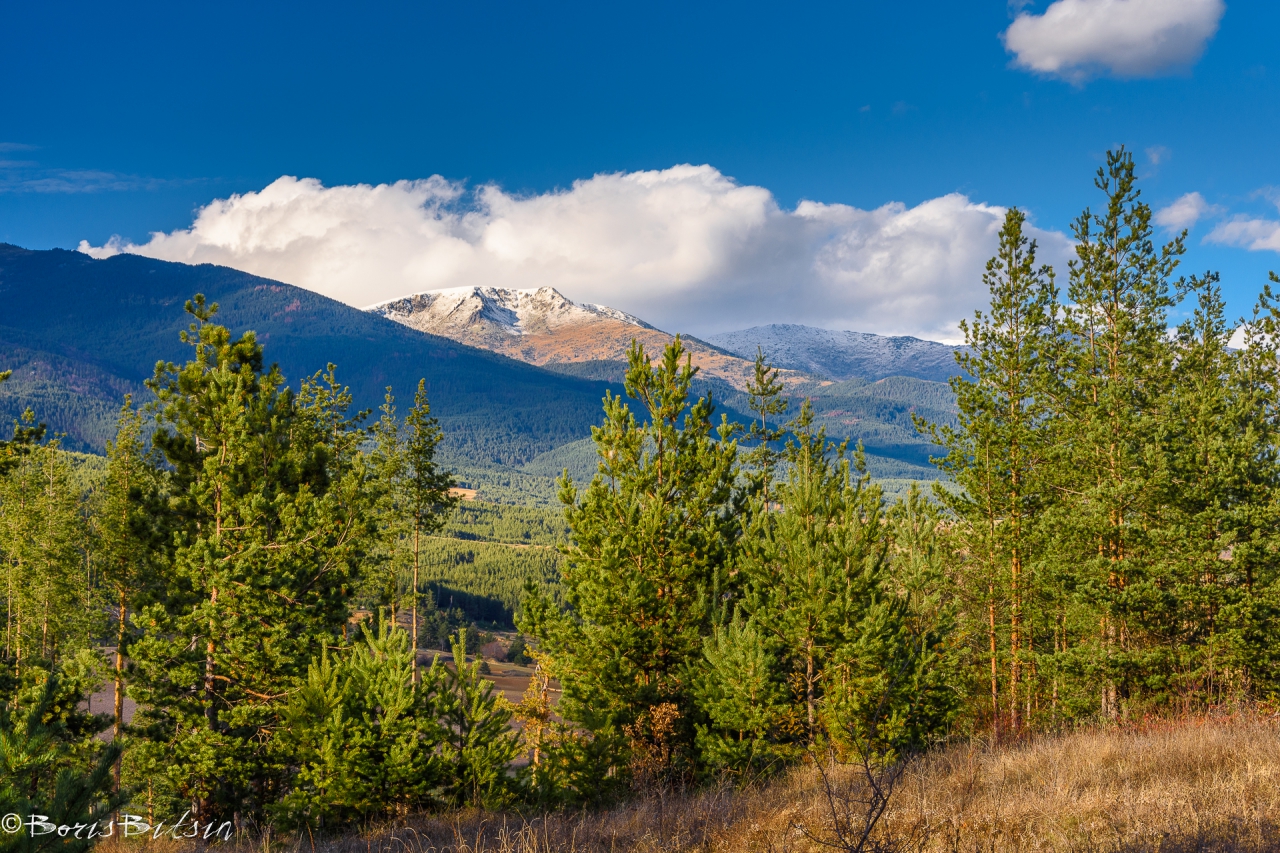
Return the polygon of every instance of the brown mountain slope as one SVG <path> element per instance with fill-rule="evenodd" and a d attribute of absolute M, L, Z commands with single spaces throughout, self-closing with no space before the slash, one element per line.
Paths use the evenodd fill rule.
<path fill-rule="evenodd" d="M 479 287 L 424 293 L 373 306 L 369 310 L 416 329 L 541 366 L 572 363 L 625 360 L 632 340 L 639 341 L 650 355 L 655 356 L 675 337 L 623 312 L 599 306 L 575 304 L 550 287 L 524 291 Z M 753 363 L 692 338 L 681 338 L 702 376 L 720 378 L 741 391 L 753 375 Z M 782 371 L 782 378 L 788 385 L 813 379 L 797 370 Z"/>

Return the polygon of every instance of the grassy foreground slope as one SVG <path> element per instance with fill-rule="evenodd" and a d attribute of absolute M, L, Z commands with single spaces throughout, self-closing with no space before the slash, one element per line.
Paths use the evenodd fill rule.
<path fill-rule="evenodd" d="M 844 829 L 847 843 L 865 812 L 857 803 L 866 796 L 865 777 L 852 767 L 831 768 L 824 777 L 810 764 L 762 786 L 716 788 L 692 794 L 658 793 L 639 796 L 622 806 L 596 813 L 561 813 L 535 818 L 478 812 L 408 820 L 408 825 L 316 843 L 314 849 L 323 853 L 416 853 L 448 849 L 464 853 L 662 853 L 855 850 L 931 853 L 1043 851 L 1115 853 L 1258 853 L 1280 848 L 1280 728 L 1272 718 L 1247 718 L 1160 723 L 1148 729 L 1083 731 L 999 748 L 957 743 L 912 761 L 899 780 L 888 809 L 864 848 L 841 842 L 837 829 Z M 305 836 L 293 843 L 299 853 L 313 849 Z"/>

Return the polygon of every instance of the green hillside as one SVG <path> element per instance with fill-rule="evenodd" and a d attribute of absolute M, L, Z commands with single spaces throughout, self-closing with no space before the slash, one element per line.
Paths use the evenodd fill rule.
<path fill-rule="evenodd" d="M 935 480 L 939 475 L 928 459 L 941 450 L 924 439 L 913 426 L 913 413 L 935 423 L 953 424 L 956 412 L 953 393 L 947 383 L 899 376 L 877 380 L 855 379 L 839 382 L 817 380 L 786 389 L 792 406 L 786 418 L 794 415 L 805 398 L 812 401 L 817 422 L 825 427 L 832 440 L 849 439 L 851 447 L 860 441 L 864 444 L 869 472 L 879 481 Z M 568 467 L 576 482 L 588 480 L 595 469 L 594 451 L 588 440 L 550 451 L 522 466 L 522 471 L 558 476 L 563 467 Z M 748 396 L 720 379 L 701 379 L 695 385 L 698 394 L 710 393 L 731 419 L 741 419 L 740 412 L 749 411 Z M 548 365 L 548 369 L 583 378 L 620 383 L 626 366 L 622 361 L 593 361 L 578 363 Z M 894 493 L 906 486 L 894 485 Z"/>
<path fill-rule="evenodd" d="M 101 450 L 124 392 L 138 391 L 158 360 L 185 360 L 188 351 L 177 336 L 187 324 L 182 304 L 198 291 L 220 305 L 218 321 L 236 332 L 255 330 L 269 359 L 277 362 L 291 381 L 337 363 L 339 381 L 349 384 L 359 407 L 377 407 L 388 384 L 406 398 L 424 376 L 434 411 L 445 429 L 449 453 L 489 464 L 518 465 L 550 449 L 589 435 L 588 425 L 597 417 L 605 383 L 569 377 L 416 331 L 299 288 L 213 265 L 188 266 L 123 254 L 103 261 L 64 250 L 30 251 L 0 243 L 0 359 L 18 369 L 0 397 L 0 420 L 11 420 L 29 406 L 56 432 L 66 433 L 68 449 Z"/>
<path fill-rule="evenodd" d="M 421 376 L 447 438 L 441 456 L 465 486 L 478 489 L 487 502 L 547 506 L 556 504 L 556 479 L 566 468 L 577 483 L 587 482 L 597 470 L 589 426 L 599 421 L 605 388 L 618 390 L 626 365 L 616 361 L 553 365 L 543 369 L 408 328 L 305 290 L 222 267 L 161 262 L 127 254 L 100 261 L 74 251 L 30 251 L 0 243 L 0 369 L 13 369 L 13 378 L 0 389 L 0 424 L 8 424 L 30 407 L 70 451 L 101 452 L 111 435 L 124 394 L 149 399 L 144 385 L 159 360 L 184 361 L 189 351 L 178 339 L 187 322 L 182 304 L 198 291 L 219 304 L 218 321 L 236 332 L 252 329 L 291 382 L 336 363 L 339 381 L 350 385 L 358 408 L 377 408 L 389 384 L 404 401 Z M 935 421 L 950 422 L 954 410 L 950 389 L 942 383 L 896 377 L 874 381 L 816 382 L 789 389 L 794 411 L 807 396 L 831 438 L 864 442 L 870 473 L 896 493 L 905 482 L 937 478 L 927 458 L 937 450 L 920 438 L 910 421 L 913 412 Z M 747 397 L 719 379 L 697 383 L 732 420 L 746 421 Z"/>

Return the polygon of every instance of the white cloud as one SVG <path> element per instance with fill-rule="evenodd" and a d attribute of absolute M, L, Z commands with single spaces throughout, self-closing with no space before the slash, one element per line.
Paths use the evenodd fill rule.
<path fill-rule="evenodd" d="M 1219 215 L 1225 212 L 1223 207 L 1209 204 L 1198 191 L 1185 194 L 1166 207 L 1155 212 L 1154 221 L 1159 225 L 1167 229 L 1178 231 L 1192 227 L 1204 216 Z"/>
<path fill-rule="evenodd" d="M 1238 216 L 1230 220 L 1219 223 L 1205 238 L 1206 242 L 1242 247 L 1255 251 L 1269 250 L 1280 252 L 1280 222 L 1271 220 Z"/>
<path fill-rule="evenodd" d="M 1207 42 L 1215 34 L 1225 9 L 1224 0 L 1056 0 L 1040 16 L 1022 11 L 1002 35 L 1006 48 L 1015 55 L 1015 65 L 1028 70 L 1059 77 L 1078 84 L 1104 71 L 1118 77 L 1151 77 L 1187 69 L 1201 56 Z"/>
<path fill-rule="evenodd" d="M 98 258 L 125 251 L 173 261 L 222 264 L 299 285 L 360 307 L 413 292 L 457 286 L 556 287 L 573 299 L 604 304 L 633 313 L 668 330 L 707 334 L 761 323 L 794 322 L 825 327 L 954 339 L 958 320 L 986 302 L 980 274 L 993 251 L 1004 210 L 953 193 L 912 207 L 892 202 L 874 210 L 805 201 L 791 212 L 780 208 L 768 189 L 740 185 L 710 166 L 683 165 L 660 171 L 596 175 L 565 190 L 521 197 L 487 185 L 470 192 L 439 177 L 391 184 L 324 187 L 317 180 L 282 177 L 262 190 L 219 200 L 202 209 L 189 229 L 154 235 L 142 246 L 115 241 L 95 248 L 82 241 L 80 249 Z M 1069 241 L 1057 232 L 1037 232 L 1046 261 L 1060 262 L 1069 251 Z"/>

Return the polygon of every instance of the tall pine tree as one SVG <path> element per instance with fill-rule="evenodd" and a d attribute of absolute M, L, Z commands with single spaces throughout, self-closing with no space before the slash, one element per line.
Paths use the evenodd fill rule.
<path fill-rule="evenodd" d="M 988 263 L 983 279 L 991 296 L 988 313 L 977 312 L 972 322 L 960 322 L 967 347 L 955 356 L 964 374 L 950 380 L 958 408 L 957 427 L 917 424 L 949 452 L 937 462 L 959 488 L 955 490 L 937 489 L 936 496 L 960 519 L 959 543 L 969 556 L 967 600 L 972 610 L 980 601 L 986 617 L 986 648 L 989 664 L 990 723 L 994 737 L 999 735 L 1001 717 L 1007 717 L 1011 730 L 1019 730 L 1025 665 L 1031 653 L 1025 618 L 1035 585 L 1027 570 L 1035 561 L 1035 523 L 1046 499 L 1042 474 L 1052 393 L 1050 368 L 1056 345 L 1056 295 L 1051 268 L 1036 265 L 1036 244 L 1024 235 L 1025 214 L 1013 207 L 1007 211 L 997 253 Z M 1000 650 L 1008 649 L 1007 707 L 1000 702 Z"/>
<path fill-rule="evenodd" d="M 150 386 L 158 398 L 160 428 L 154 440 L 170 468 L 167 521 L 173 545 L 154 598 L 137 616 L 146 634 L 132 646 L 138 675 L 135 686 L 152 778 L 201 822 L 248 814 L 277 796 L 282 771 L 266 746 L 285 695 L 304 672 L 312 649 L 339 636 L 348 618 L 348 600 L 371 534 L 368 472 L 357 450 L 361 435 L 347 415 L 348 396 L 329 376 L 304 381 L 297 395 L 287 387 L 277 368 L 264 368 L 262 349 L 250 331 L 237 338 L 211 320 L 217 308 L 198 296 L 187 307 L 194 320 L 183 338 L 193 349 L 187 365 L 159 365 Z"/>
<path fill-rule="evenodd" d="M 686 775 L 695 768 L 694 736 L 699 717 L 691 676 L 703 654 L 703 640 L 723 617 L 731 586 L 730 574 L 739 535 L 736 444 L 716 438 L 712 400 L 689 398 L 696 371 L 677 336 L 655 367 L 639 343 L 629 350 L 625 392 L 640 405 L 637 414 L 620 397 L 606 396 L 604 425 L 592 429 L 601 471 L 582 492 L 565 476 L 561 492 L 574 543 L 567 549 L 563 580 L 567 610 L 562 613 L 547 601 L 527 600 L 522 628 L 535 636 L 548 673 L 563 685 L 559 714 L 591 735 L 598 779 L 631 769 L 658 778 Z"/>

